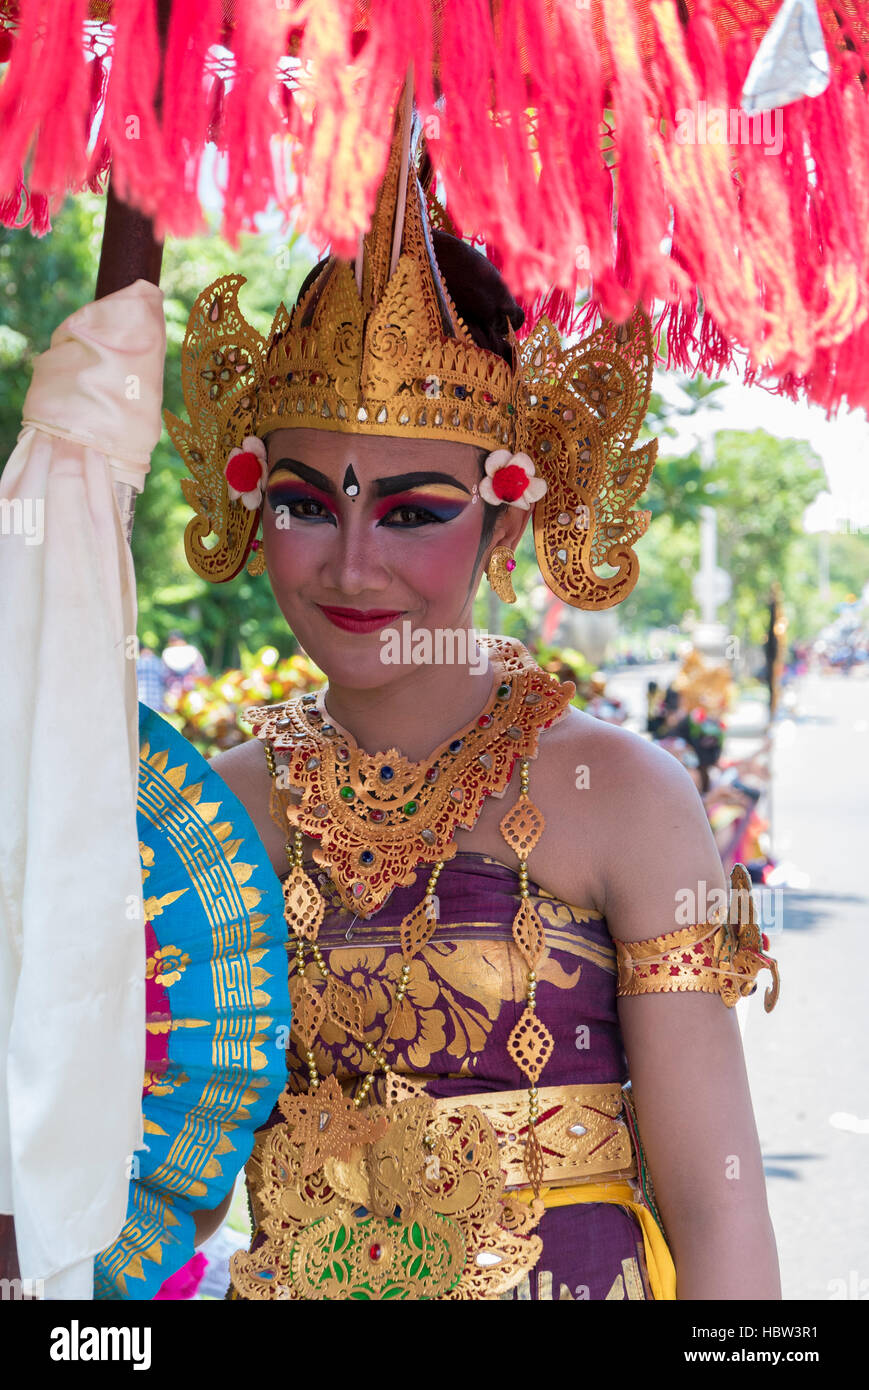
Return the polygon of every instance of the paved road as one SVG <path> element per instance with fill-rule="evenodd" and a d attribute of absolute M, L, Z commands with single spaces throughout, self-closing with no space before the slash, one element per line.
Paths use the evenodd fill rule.
<path fill-rule="evenodd" d="M 797 717 L 776 723 L 773 783 L 773 849 L 776 860 L 790 862 L 809 877 L 804 889 L 782 889 L 782 925 L 770 942 L 781 969 L 782 995 L 772 1015 L 763 1014 L 761 990 L 740 1005 L 745 1050 L 766 1169 L 771 1212 L 777 1236 L 785 1299 L 869 1298 L 869 1082 L 867 1076 L 869 1016 L 869 679 L 814 675 L 799 681 Z"/>

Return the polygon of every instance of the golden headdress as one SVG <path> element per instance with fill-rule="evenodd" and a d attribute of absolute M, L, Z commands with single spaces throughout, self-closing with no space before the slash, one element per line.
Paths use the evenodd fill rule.
<path fill-rule="evenodd" d="M 521 343 L 507 325 L 514 365 L 476 344 L 456 309 L 435 260 L 427 202 L 416 170 L 422 139 L 413 140 L 412 103 L 407 89 L 397 112 L 394 140 L 370 229 L 356 264 L 331 257 L 292 312 L 280 304 L 267 339 L 255 331 L 239 310 L 237 298 L 244 276 L 223 275 L 200 294 L 192 309 L 182 351 L 183 392 L 190 424 L 165 411 L 166 426 L 191 475 L 182 481 L 184 496 L 196 513 L 185 530 L 185 549 L 193 570 L 214 583 L 231 579 L 242 569 L 255 542 L 260 513 L 231 498 L 224 472 L 229 454 L 251 436 L 261 439 L 271 430 L 303 426 L 352 433 L 444 439 L 527 454 L 548 488 L 533 510 L 535 549 L 544 578 L 553 593 L 576 608 L 610 608 L 630 594 L 639 573 L 633 545 L 648 527 L 651 512 L 631 510 L 649 482 L 657 441 L 633 448 L 648 403 L 654 359 L 649 321 L 641 310 L 621 327 L 607 321 L 591 337 L 567 349 L 545 316 Z M 262 572 L 262 552 L 254 553 L 248 572 Z M 608 577 L 597 572 L 607 564 L 617 571 Z"/>

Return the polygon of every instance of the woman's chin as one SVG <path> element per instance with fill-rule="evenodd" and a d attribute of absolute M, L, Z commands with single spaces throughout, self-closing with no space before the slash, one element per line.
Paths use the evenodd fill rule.
<path fill-rule="evenodd" d="M 308 653 L 326 675 L 330 685 L 348 690 L 368 690 L 379 689 L 395 682 L 412 671 L 418 671 L 420 667 L 395 665 L 383 663 L 379 646 L 373 650 L 369 647 L 367 652 L 360 652 L 356 655 L 337 651 L 334 647 L 322 654 L 322 660 L 312 653 Z"/>
<path fill-rule="evenodd" d="M 347 689 L 368 690 L 388 685 L 409 672 L 420 668 L 409 664 L 405 666 L 391 662 L 389 646 L 381 631 L 365 633 L 349 632 L 336 628 L 331 628 L 328 636 L 320 632 L 292 629 L 304 652 L 326 675 L 330 683 Z"/>

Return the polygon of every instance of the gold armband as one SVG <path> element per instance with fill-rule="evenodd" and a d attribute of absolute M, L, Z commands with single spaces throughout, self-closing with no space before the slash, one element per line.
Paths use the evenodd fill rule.
<path fill-rule="evenodd" d="M 768 942 L 758 926 L 748 871 L 738 862 L 731 871 L 731 889 L 727 914 L 721 908 L 711 912 L 707 921 L 650 939 L 627 943 L 615 940 L 618 970 L 617 996 L 627 996 L 645 993 L 694 990 L 719 993 L 727 1006 L 732 1007 L 740 997 L 752 994 L 757 987 L 755 977 L 762 968 L 770 969 L 773 984 L 765 991 L 764 1008 L 769 1013 L 777 1001 L 779 990 L 779 974 L 776 960 L 767 954 Z"/>

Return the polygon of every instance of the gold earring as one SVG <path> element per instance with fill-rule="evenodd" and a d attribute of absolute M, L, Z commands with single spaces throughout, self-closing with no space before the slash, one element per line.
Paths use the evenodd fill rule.
<path fill-rule="evenodd" d="M 498 546 L 493 551 L 490 557 L 486 571 L 486 575 L 494 592 L 503 602 L 510 604 L 517 602 L 510 575 L 516 566 L 514 552 L 508 546 Z"/>
<path fill-rule="evenodd" d="M 256 538 L 251 542 L 250 553 L 250 557 L 247 567 L 247 573 L 252 576 L 258 576 L 265 572 L 266 567 L 265 558 L 263 547 L 263 540 L 260 538 Z"/>

